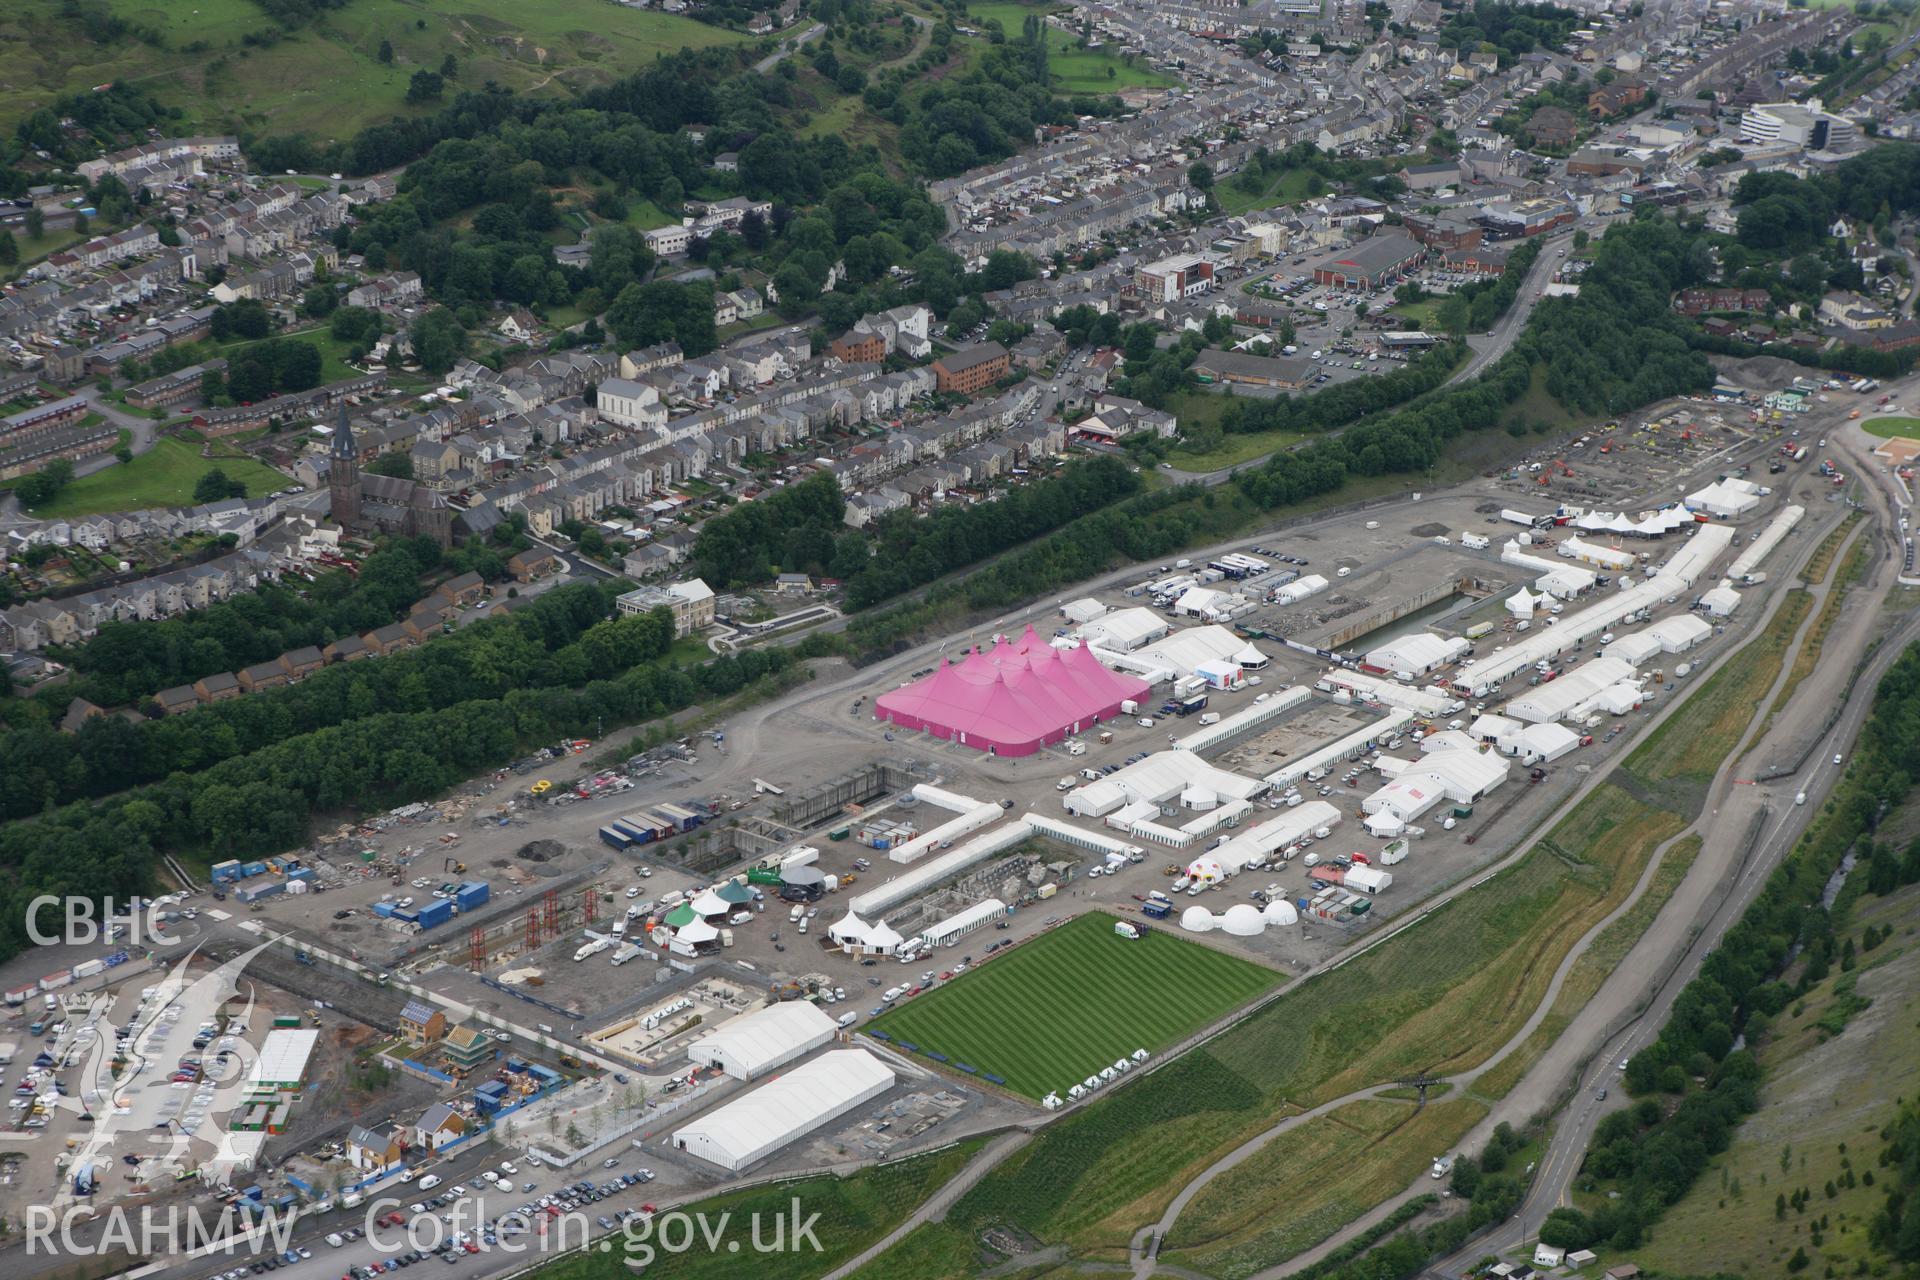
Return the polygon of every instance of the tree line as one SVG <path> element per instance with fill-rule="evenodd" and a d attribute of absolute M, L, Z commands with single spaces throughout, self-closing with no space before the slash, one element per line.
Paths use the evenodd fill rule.
<path fill-rule="evenodd" d="M 299 846 L 316 811 L 356 813 L 432 797 L 479 772 L 499 768 L 534 746 L 603 732 L 608 725 L 639 724 L 711 698 L 731 696 L 817 652 L 819 645 L 744 651 L 684 669 L 652 661 L 576 687 L 515 688 L 430 709 L 377 709 L 373 715 L 289 736 L 194 773 L 180 772 L 96 804 L 75 803 L 0 829 L 0 956 L 24 950 L 26 905 L 36 894 L 120 899 L 151 890 L 154 857 L 162 851 L 189 851 L 208 858 L 257 857 Z"/>
<path fill-rule="evenodd" d="M 609 617 L 620 584 L 608 579 L 602 583 L 569 585 L 416 649 L 326 667 L 296 684 L 137 723 L 118 716 L 93 717 L 77 733 L 61 733 L 45 720 L 22 725 L 0 738 L 0 752 L 23 763 L 0 782 L 0 816 L 19 817 L 75 800 L 105 796 L 182 771 L 195 772 L 295 735 L 371 717 L 382 710 L 441 710 L 480 695 L 498 697 L 510 689 L 582 685 L 665 655 L 675 638 L 671 616 Z"/>
<path fill-rule="evenodd" d="M 38 707 L 56 719 L 71 698 L 80 697 L 105 707 L 132 703 L 163 689 L 264 661 L 296 647 L 327 644 L 345 635 L 362 633 L 394 622 L 427 593 L 421 578 L 441 568 L 448 560 L 430 539 L 388 542 L 360 563 L 357 574 L 341 569 L 323 573 L 303 592 L 286 583 L 273 583 L 164 621 L 106 622 L 92 638 L 59 654 L 73 674 L 60 688 L 25 702 L 0 703 L 0 718 L 19 723 L 22 708 Z"/>

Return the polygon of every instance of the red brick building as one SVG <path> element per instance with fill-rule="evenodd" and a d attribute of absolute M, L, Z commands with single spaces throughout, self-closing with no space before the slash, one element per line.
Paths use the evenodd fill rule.
<path fill-rule="evenodd" d="M 998 343 L 989 342 L 960 350 L 935 361 L 932 367 L 936 377 L 936 387 L 939 392 L 969 395 L 992 385 L 1010 371 L 1010 354 Z"/>
<path fill-rule="evenodd" d="M 829 347 L 830 354 L 844 362 L 874 363 L 884 360 L 888 350 L 886 340 L 878 333 L 859 333 L 851 331 L 833 340 Z"/>

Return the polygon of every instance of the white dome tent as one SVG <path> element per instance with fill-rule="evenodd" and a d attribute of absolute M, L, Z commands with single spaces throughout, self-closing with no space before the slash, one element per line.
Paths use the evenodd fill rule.
<path fill-rule="evenodd" d="M 1299 919 L 1297 910 L 1294 905 L 1283 899 L 1276 898 L 1270 901 L 1264 909 L 1263 914 L 1267 924 L 1271 926 L 1289 926 L 1297 924 Z"/>
<path fill-rule="evenodd" d="M 1212 931 L 1216 923 L 1213 913 L 1201 906 L 1187 907 L 1180 917 L 1180 927 L 1188 932 L 1203 933 Z"/>
<path fill-rule="evenodd" d="M 1240 937 L 1253 937 L 1263 933 L 1266 923 L 1258 908 L 1249 903 L 1241 903 L 1230 906 L 1221 918 L 1221 927 L 1226 933 Z"/>

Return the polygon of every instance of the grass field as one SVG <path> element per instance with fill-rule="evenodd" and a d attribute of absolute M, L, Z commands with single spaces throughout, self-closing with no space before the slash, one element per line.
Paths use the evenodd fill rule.
<path fill-rule="evenodd" d="M 1121 56 L 1105 49 L 1089 50 L 1077 48 L 1073 39 L 1057 27 L 1049 27 L 1046 32 L 1048 57 L 1053 87 L 1059 93 L 1104 95 L 1138 87 L 1162 88 L 1178 86 L 1179 80 L 1142 65 L 1129 65 Z M 977 23 L 997 21 L 1008 40 L 1018 40 L 1026 17 L 1064 11 L 1065 6 L 1045 4 L 1027 5 L 1011 0 L 994 0 L 967 5 L 967 15 Z"/>
<path fill-rule="evenodd" d="M 927 1222 L 917 1227 L 884 1253 L 853 1273 L 849 1280 L 963 1280 L 978 1273 L 979 1246 L 967 1231 L 946 1222 Z"/>
<path fill-rule="evenodd" d="M 1920 439 L 1920 418 L 1900 416 L 1868 419 L 1861 422 L 1861 427 L 1870 434 L 1883 438 L 1903 437 Z"/>
<path fill-rule="evenodd" d="M 1288 169 L 1266 181 L 1257 191 L 1247 192 L 1232 178 L 1217 184 L 1214 192 L 1216 200 L 1226 214 L 1235 215 L 1270 206 L 1298 203 L 1311 198 L 1324 187 L 1309 170 Z"/>
<path fill-rule="evenodd" d="M 1202 452 L 1185 449 L 1174 450 L 1166 458 L 1178 469 L 1190 472 L 1207 472 L 1261 458 L 1306 439 L 1302 434 L 1281 430 L 1226 435 L 1220 447 Z"/>
<path fill-rule="evenodd" d="M 1186 1208 L 1160 1255 L 1172 1264 L 1231 1280 L 1239 1280 L 1320 1242 L 1358 1215 L 1402 1189 L 1487 1113 L 1484 1103 L 1461 1097 L 1418 1108 L 1405 1102 L 1362 1100 L 1288 1132 L 1212 1183 Z"/>
<path fill-rule="evenodd" d="M 76 480 L 49 503 L 31 513 L 40 518 L 66 518 L 111 511 L 192 504 L 194 485 L 203 475 L 217 467 L 233 478 L 246 484 L 249 496 L 263 495 L 288 484 L 287 476 L 248 458 L 203 459 L 196 446 L 171 438 L 163 438 L 148 452 L 125 464 L 115 465 Z"/>
<path fill-rule="evenodd" d="M 163 32 L 167 48 L 157 49 L 130 37 L 104 46 L 60 36 L 58 0 L 16 0 L 0 9 L 0 126 L 10 126 L 54 95 L 109 81 L 137 81 L 187 116 L 180 132 L 305 132 L 319 138 L 343 138 L 381 119 L 430 111 L 404 103 L 412 72 L 437 68 L 448 53 L 461 63 L 460 77 L 449 93 L 491 80 L 516 90 L 589 88 L 639 69 L 661 52 L 747 42 L 748 37 L 687 18 L 586 0 L 553 0 L 533 6 L 506 0 L 464 0 L 452 9 L 418 0 L 359 0 L 269 47 L 245 49 L 241 37 L 274 27 L 253 0 L 106 0 L 115 15 Z M 394 47 L 390 65 L 376 58 L 383 38 Z"/>
<path fill-rule="evenodd" d="M 1864 899 L 1851 911 L 1843 932 L 1853 938 L 1868 924 L 1894 927 L 1893 938 L 1862 958 L 1854 973 L 1834 973 L 1780 1013 L 1756 1046 L 1763 1073 L 1760 1108 L 1735 1130 L 1732 1143 L 1654 1227 L 1650 1244 L 1631 1253 L 1633 1260 L 1667 1274 L 1783 1275 L 1793 1250 L 1804 1247 L 1813 1262 L 1804 1275 L 1886 1274 L 1884 1255 L 1870 1262 L 1863 1238 L 1869 1222 L 1885 1202 L 1885 1189 L 1866 1184 L 1857 1175 L 1880 1172 L 1881 1126 L 1892 1119 L 1897 1097 L 1913 1095 L 1913 1063 L 1920 1060 L 1920 942 L 1912 928 L 1920 887 L 1909 886 L 1885 898 Z M 1806 1210 L 1776 1218 L 1776 1198 L 1806 1187 L 1812 1192 Z M 1832 1031 L 1842 986 L 1854 986 L 1853 1011 L 1837 1035 Z M 1816 1244 L 1813 1226 L 1823 1218 L 1828 1223 Z"/>
<path fill-rule="evenodd" d="M 1137 941 L 1115 936 L 1112 916 L 1090 912 L 877 1019 L 869 1028 L 1003 1078 L 1011 1090 L 1036 1099 L 1056 1089 L 1060 1093 L 1138 1049 L 1156 1052 L 1274 986 L 1280 979 L 1273 971 L 1157 929 Z"/>
<path fill-rule="evenodd" d="M 756 1280 L 807 1280 L 827 1273 L 894 1228 L 923 1201 L 962 1169 L 984 1142 L 974 1138 L 944 1150 L 860 1172 L 846 1178 L 814 1177 L 718 1196 L 685 1206 L 685 1212 L 702 1214 L 709 1228 L 722 1233 L 713 1247 L 696 1235 L 692 1248 L 678 1253 L 666 1250 L 666 1233 L 651 1239 L 657 1253 L 641 1274 L 684 1280 L 729 1280 L 748 1273 Z M 629 1280 L 636 1272 L 627 1267 L 616 1237 L 615 1252 L 579 1252 L 537 1271 L 540 1280 Z M 761 1252 L 753 1248 L 754 1239 L 771 1245 L 777 1220 L 785 1218 L 790 1231 L 796 1207 L 801 1219 L 820 1214 L 813 1231 L 821 1246 L 818 1251 L 804 1244 Z M 726 1226 L 713 1226 L 725 1216 Z"/>

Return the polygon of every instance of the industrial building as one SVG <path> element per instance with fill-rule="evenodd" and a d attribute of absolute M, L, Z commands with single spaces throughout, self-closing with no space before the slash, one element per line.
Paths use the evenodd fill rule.
<path fill-rule="evenodd" d="M 928 949 L 951 945 L 959 939 L 1006 917 L 1011 909 L 1000 899 L 988 898 L 930 926 L 919 935 L 921 946 Z"/>
<path fill-rule="evenodd" d="M 731 1172 L 741 1171 L 811 1132 L 887 1092 L 895 1084 L 895 1072 L 863 1049 L 830 1051 L 764 1085 L 697 1118 L 671 1133 L 674 1146 Z"/>
<path fill-rule="evenodd" d="M 1120 770 L 1068 792 L 1062 802 L 1068 812 L 1080 816 L 1103 816 L 1131 803 L 1146 802 L 1154 806 L 1177 803 L 1190 794 L 1207 793 L 1217 801 L 1250 800 L 1266 789 L 1266 783 L 1212 766 L 1189 751 L 1157 752 Z"/>
<path fill-rule="evenodd" d="M 1030 625 L 1014 642 L 1004 638 L 956 663 L 943 662 L 933 674 L 875 699 L 875 718 L 1001 756 L 1024 756 L 1121 713 L 1123 703 L 1145 699 L 1150 689 L 1145 681 L 1108 670 L 1085 648 L 1059 651 L 1040 638 Z"/>
<path fill-rule="evenodd" d="M 832 1041 L 836 1030 L 835 1021 L 810 1001 L 797 1000 L 772 1005 L 732 1018 L 696 1042 L 688 1049 L 688 1057 L 693 1063 L 715 1067 L 737 1080 L 750 1081 Z"/>
<path fill-rule="evenodd" d="M 1482 698 L 1511 676 L 1568 651 L 1643 610 L 1649 610 L 1693 584 L 1730 544 L 1734 531 L 1729 525 L 1703 524 L 1648 581 L 1610 593 L 1579 612 L 1562 617 L 1555 627 L 1536 629 L 1498 651 L 1467 663 L 1454 675 L 1450 686 L 1463 695 Z"/>
<path fill-rule="evenodd" d="M 276 1029 L 268 1032 L 246 1082 L 247 1092 L 296 1092 L 303 1088 L 308 1064 L 320 1034 L 317 1029 Z"/>
<path fill-rule="evenodd" d="M 1210 624 L 1179 630 L 1156 642 L 1123 654 L 1105 653 L 1098 655 L 1108 664 L 1136 672 L 1152 684 L 1199 674 L 1215 687 L 1238 683 L 1238 672 L 1267 666 L 1269 658 L 1254 646 L 1222 625 Z"/>
<path fill-rule="evenodd" d="M 1769 494 L 1770 489 L 1736 477 L 1731 477 L 1718 480 L 1686 496 L 1686 505 L 1691 510 L 1722 518 L 1734 518 L 1745 514 L 1758 505 L 1760 498 Z"/>

